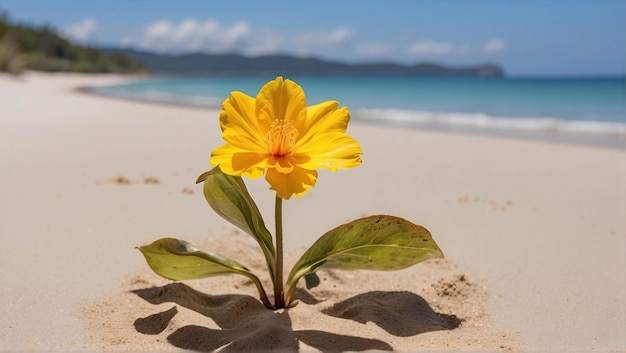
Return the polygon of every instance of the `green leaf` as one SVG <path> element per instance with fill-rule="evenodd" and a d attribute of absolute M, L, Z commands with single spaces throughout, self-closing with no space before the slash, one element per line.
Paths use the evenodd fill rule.
<path fill-rule="evenodd" d="M 160 276 L 173 280 L 182 280 L 195 279 L 219 275 L 250 273 L 249 270 L 234 260 L 216 253 L 204 252 L 198 249 L 191 244 L 182 240 L 171 238 L 162 238 L 148 245 L 142 246 L 138 248 L 142 253 L 151 269 Z"/>
<path fill-rule="evenodd" d="M 275 252 L 271 234 L 266 228 L 261 214 L 257 206 L 248 191 L 241 177 L 231 176 L 223 173 L 219 167 L 214 167 L 211 171 L 204 173 L 198 177 L 196 183 L 204 182 L 204 195 L 209 204 L 215 212 L 228 221 L 250 235 L 259 243 L 266 258 L 271 274 L 273 279 Z"/>
<path fill-rule="evenodd" d="M 262 301 L 269 308 L 273 308 L 258 277 L 251 272 L 245 267 L 234 260 L 220 254 L 202 251 L 186 241 L 172 238 L 162 238 L 148 245 L 138 247 L 144 256 L 149 266 L 154 272 L 163 277 L 174 280 L 183 280 L 203 278 L 212 276 L 232 274 L 239 274 L 247 277 L 253 281 L 259 291 Z"/>
<path fill-rule="evenodd" d="M 425 260 L 444 256 L 427 229 L 400 218 L 386 215 L 377 215 L 356 220 L 338 227 L 326 233 L 307 250 L 293 268 L 288 278 L 287 283 L 288 292 L 287 296 L 289 301 L 299 279 L 314 272 L 319 268 L 381 270 L 397 270 L 406 268 Z"/>

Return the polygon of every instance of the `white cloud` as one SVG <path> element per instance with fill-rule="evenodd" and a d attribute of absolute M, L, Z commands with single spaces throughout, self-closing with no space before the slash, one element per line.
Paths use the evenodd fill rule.
<path fill-rule="evenodd" d="M 221 52 L 235 50 L 246 37 L 251 33 L 250 26 L 245 22 L 238 22 L 229 27 L 224 27 L 214 20 L 209 20 L 202 22 L 192 19 L 186 19 L 177 24 L 165 20 L 156 22 L 146 27 L 137 40 L 130 37 L 124 37 L 122 40 L 124 45 L 136 45 L 141 48 L 163 52 L 168 51 L 184 52 L 189 51 L 198 51 Z"/>
<path fill-rule="evenodd" d="M 63 27 L 60 31 L 61 35 L 71 41 L 78 43 L 85 43 L 93 40 L 98 30 L 97 21 L 92 17 L 87 17 L 78 23 L 70 25 Z"/>
<path fill-rule="evenodd" d="M 486 42 L 483 47 L 484 51 L 489 54 L 495 54 L 501 52 L 506 48 L 507 44 L 508 43 L 504 40 L 500 39 L 493 39 Z"/>
<path fill-rule="evenodd" d="M 284 45 L 285 40 L 284 36 L 279 35 L 270 29 L 264 28 L 265 29 L 255 30 L 254 33 L 253 38 L 246 40 L 245 47 L 241 49 L 244 53 L 255 56 L 260 55 L 267 55 L 280 53 Z"/>
<path fill-rule="evenodd" d="M 377 56 L 386 54 L 390 53 L 393 49 L 392 45 L 380 43 L 371 43 L 367 44 L 359 45 L 355 48 L 355 52 L 360 55 L 371 56 Z"/>
<path fill-rule="evenodd" d="M 353 36 L 353 33 L 351 29 L 347 27 L 339 27 L 332 30 L 320 30 L 309 32 L 289 34 L 285 36 L 283 43 L 285 49 L 290 50 L 290 49 L 301 55 L 307 55 L 327 50 L 332 50 L 347 45 L 351 40 Z"/>
<path fill-rule="evenodd" d="M 249 23 L 241 21 L 228 26 L 224 26 L 215 20 L 200 21 L 190 18 L 177 23 L 165 20 L 155 22 L 147 26 L 137 36 L 126 36 L 120 39 L 119 43 L 127 47 L 136 47 L 140 49 L 174 53 L 199 51 L 216 53 L 233 52 L 239 52 L 252 55 L 271 54 L 283 52 L 305 55 L 322 53 L 340 48 L 348 44 L 352 40 L 353 32 L 349 27 L 338 27 L 333 29 L 291 33 L 283 32 L 277 32 L 270 28 L 252 28 Z"/>
<path fill-rule="evenodd" d="M 478 54 L 481 50 L 481 47 L 477 47 L 461 43 L 452 43 L 443 41 L 421 40 L 408 45 L 407 51 L 410 55 L 419 56 L 443 56 L 466 57 Z M 485 42 L 482 47 L 482 52 L 489 54 L 493 54 L 501 52 L 505 50 L 507 46 L 507 41 L 500 39 L 492 39 Z"/>
<path fill-rule="evenodd" d="M 446 42 L 439 42 L 427 40 L 422 40 L 412 44 L 408 47 L 407 52 L 412 55 L 444 55 L 452 53 L 455 48 L 453 44 Z"/>
<path fill-rule="evenodd" d="M 353 35 L 353 31 L 348 27 L 339 27 L 331 32 L 328 41 L 327 39 L 327 44 L 335 45 L 335 46 L 339 45 L 343 45 L 350 41 Z"/>

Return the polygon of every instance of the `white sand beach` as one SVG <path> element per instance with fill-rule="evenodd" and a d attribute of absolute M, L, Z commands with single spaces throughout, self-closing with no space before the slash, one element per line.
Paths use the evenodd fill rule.
<path fill-rule="evenodd" d="M 182 348 L 203 351 L 271 350 L 306 351 L 415 350 L 626 351 L 626 150 L 393 128 L 351 122 L 347 132 L 362 144 L 364 161 L 361 167 L 334 173 L 321 170 L 317 185 L 303 197 L 284 202 L 285 238 L 288 260 L 293 262 L 306 247 L 331 228 L 364 215 L 387 214 L 399 216 L 428 228 L 447 258 L 428 262 L 400 272 L 321 272 L 321 287 L 300 292 L 298 307 L 276 313 L 262 308 L 251 285 L 237 276 L 175 283 L 152 275 L 136 247 L 166 236 L 185 239 L 204 249 L 223 252 L 262 272 L 262 259 L 250 240 L 210 210 L 195 177 L 211 168 L 208 162 L 211 150 L 222 144 L 218 123 L 219 111 L 126 101 L 80 93 L 76 87 L 120 83 L 130 78 L 121 76 L 28 73 L 19 79 L 0 74 L 0 240 L 0 351 L 176 351 Z M 246 181 L 271 230 L 274 195 L 264 180 Z"/>

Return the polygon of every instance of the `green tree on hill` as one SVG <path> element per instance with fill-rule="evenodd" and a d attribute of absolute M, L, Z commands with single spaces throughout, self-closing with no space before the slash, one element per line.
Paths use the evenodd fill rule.
<path fill-rule="evenodd" d="M 46 26 L 40 28 L 24 25 L 10 23 L 7 13 L 0 13 L 0 71 L 9 72 L 15 74 L 21 73 L 24 69 L 40 71 L 57 72 L 114 73 L 141 73 L 149 70 L 139 61 L 120 53 L 104 54 L 100 50 L 76 45 L 59 36 L 54 29 Z"/>

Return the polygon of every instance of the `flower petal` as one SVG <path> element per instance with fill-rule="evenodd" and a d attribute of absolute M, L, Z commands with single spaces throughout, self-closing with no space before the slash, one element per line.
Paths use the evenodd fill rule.
<path fill-rule="evenodd" d="M 269 82 L 261 88 L 256 99 L 256 115 L 260 125 L 264 125 L 268 127 L 268 131 L 270 125 L 275 119 L 288 121 L 291 120 L 297 123 L 306 119 L 306 100 L 304 92 L 301 87 L 294 82 L 289 80 L 283 81 L 282 77 L 278 77 L 274 80 Z"/>
<path fill-rule="evenodd" d="M 301 196 L 314 186 L 316 182 L 318 174 L 315 170 L 308 170 L 303 168 L 295 167 L 291 173 L 287 174 L 283 174 L 274 169 L 268 169 L 266 175 L 266 179 L 271 186 L 270 189 L 276 191 L 278 197 L 285 199 L 289 199 L 292 195 Z"/>
<path fill-rule="evenodd" d="M 221 170 L 226 174 L 236 176 L 244 175 L 251 178 L 257 178 L 263 175 L 265 168 L 267 168 L 269 155 L 263 154 L 243 150 L 229 144 L 224 145 L 215 149 L 214 149 L 211 155 L 210 164 L 215 166 L 219 165 Z"/>
<path fill-rule="evenodd" d="M 303 168 L 312 169 L 325 168 L 333 171 L 355 167 L 362 163 L 360 156 L 363 152 L 358 142 L 348 135 L 344 133 L 336 133 L 328 133 L 297 149 L 294 154 L 294 159 L 302 161 L 296 165 Z M 309 156 L 308 161 L 300 156 L 302 155 Z"/>
<path fill-rule="evenodd" d="M 296 150 L 300 146 L 310 143 L 314 139 L 319 138 L 322 134 L 330 132 L 345 132 L 350 119 L 350 115 L 347 107 L 343 107 L 337 110 L 338 104 L 336 101 L 327 101 L 322 103 L 308 107 L 307 108 L 307 114 L 306 125 L 295 145 Z"/>
<path fill-rule="evenodd" d="M 255 151 L 267 150 L 265 135 L 267 131 L 263 132 L 255 115 L 255 99 L 241 92 L 232 92 L 230 97 L 223 102 L 220 114 L 220 127 L 223 131 L 222 136 L 226 141 L 240 148 Z"/>
<path fill-rule="evenodd" d="M 274 156 L 270 156 L 267 164 L 269 168 L 275 168 L 280 173 L 284 174 L 288 174 L 292 172 L 294 168 L 294 165 L 289 157 L 290 156 Z"/>

